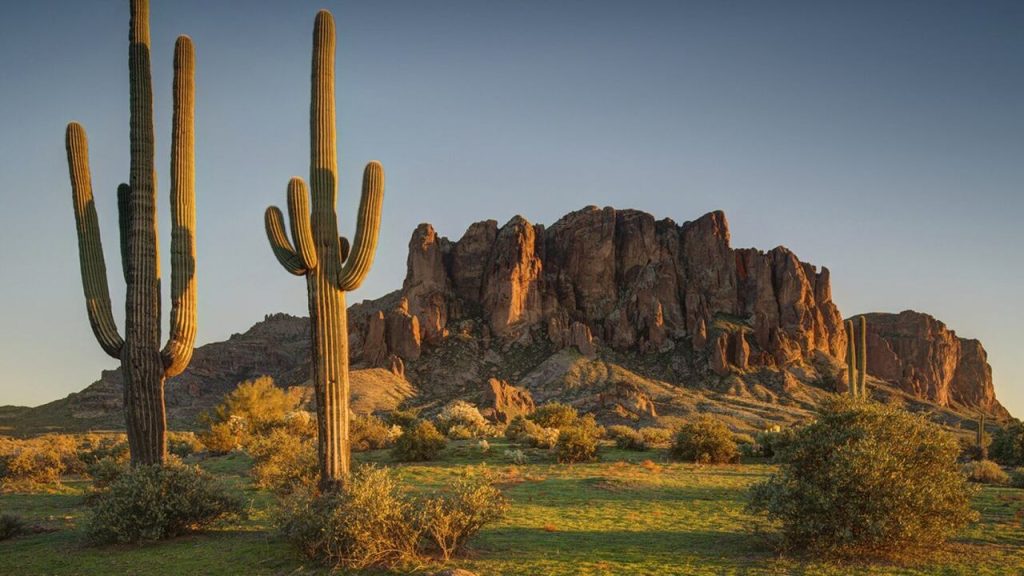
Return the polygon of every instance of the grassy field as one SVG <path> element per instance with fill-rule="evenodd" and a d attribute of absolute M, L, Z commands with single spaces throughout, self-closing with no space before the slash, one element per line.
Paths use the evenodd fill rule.
<path fill-rule="evenodd" d="M 1024 490 L 986 487 L 975 500 L 983 518 L 940 554 L 912 565 L 826 563 L 807 558 L 779 558 L 760 531 L 761 525 L 743 512 L 747 487 L 771 473 L 771 466 L 763 463 L 710 467 L 664 462 L 664 452 L 626 452 L 605 448 L 601 463 L 567 466 L 554 464 L 536 452 L 532 464 L 513 466 L 502 456 L 505 446 L 496 440 L 486 456 L 474 445 L 454 443 L 439 463 L 400 466 L 403 476 L 413 485 L 426 488 L 442 484 L 469 465 L 484 462 L 501 478 L 502 487 L 515 503 L 510 514 L 501 524 L 487 528 L 475 542 L 468 556 L 450 563 L 485 576 L 512 575 L 784 575 L 900 574 L 991 575 L 1024 574 Z M 250 486 L 247 474 L 249 463 L 245 456 L 238 454 L 203 460 L 200 465 L 231 483 L 249 502 L 249 517 L 205 533 L 144 546 L 84 547 L 81 530 L 86 483 L 70 483 L 57 494 L 0 494 L 0 511 L 19 515 L 48 531 L 0 542 L 0 574 L 96 575 L 141 574 L 318 574 L 330 572 L 303 559 L 275 534 L 271 524 L 275 498 Z M 359 459 L 386 462 L 386 453 L 369 453 Z M 417 567 L 416 572 L 428 574 L 445 566 L 438 564 Z"/>

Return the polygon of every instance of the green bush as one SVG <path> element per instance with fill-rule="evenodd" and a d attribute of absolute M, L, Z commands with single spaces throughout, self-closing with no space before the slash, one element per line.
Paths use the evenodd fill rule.
<path fill-rule="evenodd" d="M 270 429 L 286 425 L 293 414 L 297 412 L 301 403 L 301 396 L 297 390 L 286 390 L 276 387 L 271 377 L 261 377 L 240 384 L 224 398 L 222 402 L 211 411 L 201 415 L 200 420 L 208 428 L 199 434 L 199 439 L 209 452 L 216 454 L 224 454 L 242 447 L 247 443 L 249 436 L 267 433 Z"/>
<path fill-rule="evenodd" d="M 639 431 L 644 441 L 648 448 L 663 447 L 670 445 L 673 438 L 672 431 L 665 428 L 653 427 L 643 427 Z"/>
<path fill-rule="evenodd" d="M 409 562 L 416 558 L 417 548 L 422 532 L 414 507 L 404 493 L 395 474 L 388 469 L 362 465 L 354 471 L 344 489 L 322 495 L 297 494 L 285 502 L 280 519 L 281 533 L 307 556 L 332 566 L 358 569 L 372 566 L 392 566 Z"/>
<path fill-rule="evenodd" d="M 444 407 L 436 419 L 438 428 L 450 438 L 457 439 L 478 438 L 487 436 L 492 432 L 492 428 L 474 405 L 461 400 L 455 400 Z M 456 427 L 460 429 L 453 435 L 451 430 Z"/>
<path fill-rule="evenodd" d="M 755 449 L 755 455 L 771 459 L 774 458 L 775 454 L 788 440 L 792 438 L 792 430 L 788 429 L 784 431 L 780 427 L 776 426 L 758 433 L 755 437 L 756 444 Z"/>
<path fill-rule="evenodd" d="M 0 541 L 6 540 L 23 534 L 28 531 L 28 526 L 20 517 L 9 514 L 0 514 Z"/>
<path fill-rule="evenodd" d="M 350 420 L 350 433 L 351 451 L 356 452 L 362 452 L 387 448 L 392 446 L 397 435 L 393 429 L 381 419 L 373 415 L 367 415 L 353 414 Z"/>
<path fill-rule="evenodd" d="M 643 451 L 649 449 L 644 437 L 639 431 L 628 426 L 620 425 L 614 425 L 607 429 L 608 436 L 615 441 L 617 447 L 621 449 L 628 450 Z"/>
<path fill-rule="evenodd" d="M 193 454 L 202 450 L 204 446 L 199 440 L 194 432 L 169 432 L 167 436 L 168 452 L 180 458 L 185 458 Z"/>
<path fill-rule="evenodd" d="M 506 514 L 510 506 L 509 502 L 495 486 L 491 477 L 485 474 L 475 474 L 459 477 L 438 495 L 421 501 L 418 507 L 418 519 L 422 527 L 422 532 L 429 545 L 438 551 L 446 562 L 456 553 L 464 549 L 468 541 L 478 533 L 485 525 L 498 521 Z"/>
<path fill-rule="evenodd" d="M 421 420 L 407 426 L 396 440 L 391 452 L 394 459 L 398 461 L 409 462 L 428 461 L 434 459 L 440 451 L 444 449 L 447 443 L 445 438 L 430 421 Z"/>
<path fill-rule="evenodd" d="M 963 466 L 963 470 L 969 481 L 977 483 L 999 485 L 1005 485 L 1010 483 L 1010 477 L 997 463 L 990 460 L 981 460 L 968 462 Z"/>
<path fill-rule="evenodd" d="M 729 429 L 724 423 L 707 414 L 702 414 L 692 421 L 684 424 L 677 432 L 669 452 L 670 457 L 677 460 L 707 464 L 718 464 L 736 462 L 739 455 L 737 446 Z"/>
<path fill-rule="evenodd" d="M 269 489 L 280 494 L 287 494 L 299 488 L 310 488 L 316 485 L 319 477 L 317 442 L 315 437 L 299 433 L 286 427 L 280 427 L 263 434 L 250 437 L 246 450 L 254 460 L 251 471 L 255 484 L 259 487 Z"/>
<path fill-rule="evenodd" d="M 396 409 L 385 414 L 383 420 L 390 426 L 398 426 L 401 430 L 420 420 L 418 409 Z"/>
<path fill-rule="evenodd" d="M 1019 420 L 1014 420 L 1007 425 L 999 429 L 995 434 L 989 449 L 990 457 L 998 463 L 1009 466 L 1019 466 L 1024 465 L 1024 424 Z"/>
<path fill-rule="evenodd" d="M 579 417 L 577 410 L 570 406 L 562 403 L 554 402 L 540 406 L 531 414 L 527 418 L 544 428 L 562 429 L 575 425 Z"/>
<path fill-rule="evenodd" d="M 93 488 L 99 490 L 106 488 L 115 481 L 122 475 L 129 470 L 129 463 L 118 459 L 112 456 L 107 456 L 90 464 L 87 469 L 89 475 L 93 481 Z"/>
<path fill-rule="evenodd" d="M 1018 467 L 1013 470 L 1010 474 L 1010 486 L 1016 488 L 1020 488 L 1024 489 L 1024 467 Z"/>
<path fill-rule="evenodd" d="M 84 472 L 84 466 L 78 456 L 78 447 L 75 439 L 66 435 L 47 435 L 34 438 L 21 440 L 5 439 L 0 444 L 0 490 L 5 491 L 29 491 L 60 484 L 64 475 L 71 473 Z"/>
<path fill-rule="evenodd" d="M 558 430 L 551 428 L 545 428 L 536 423 L 521 416 L 516 416 L 509 424 L 506 428 L 504 434 L 507 439 L 518 444 L 537 448 L 548 449 L 553 448 L 557 442 L 558 436 Z"/>
<path fill-rule="evenodd" d="M 571 427 L 560 430 L 555 448 L 556 456 L 559 463 L 570 463 L 589 462 L 596 459 L 598 446 L 597 440 L 588 429 L 581 427 Z"/>
<path fill-rule="evenodd" d="M 205 527 L 218 520 L 241 513 L 243 502 L 230 494 L 216 481 L 197 467 L 181 466 L 137 466 L 124 473 L 110 484 L 108 488 L 91 501 L 86 526 L 87 537 L 94 543 L 125 543 L 168 538 Z"/>
<path fill-rule="evenodd" d="M 852 557 L 899 555 L 936 547 L 979 515 L 970 508 L 971 490 L 957 464 L 959 445 L 955 438 L 921 416 L 910 414 L 897 407 L 842 397 L 824 404 L 816 421 L 798 429 L 775 455 L 780 468 L 766 481 L 753 486 L 748 511 L 762 513 L 780 525 L 784 548 L 811 552 L 828 556 Z"/>

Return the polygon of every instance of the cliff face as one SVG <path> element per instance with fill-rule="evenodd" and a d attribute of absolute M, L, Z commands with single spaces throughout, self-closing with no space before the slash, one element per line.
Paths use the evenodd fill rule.
<path fill-rule="evenodd" d="M 907 392 L 934 402 L 942 406 L 960 406 L 980 409 L 999 416 L 1009 415 L 996 399 L 987 354 L 979 341 L 959 337 L 942 323 L 929 315 L 912 311 L 905 311 L 898 314 L 877 313 L 867 314 L 868 373 L 898 386 Z"/>
<path fill-rule="evenodd" d="M 566 215 L 548 229 L 517 216 L 501 227 L 493 220 L 474 223 L 457 242 L 439 236 L 429 224 L 420 225 L 410 239 L 407 276 L 402 290 L 403 303 L 374 320 L 354 328 L 354 339 L 365 343 L 365 352 L 358 356 L 371 365 L 393 365 L 395 356 L 405 361 L 417 361 L 424 347 L 436 346 L 449 336 L 452 326 L 480 319 L 479 338 L 527 345 L 543 341 L 556 350 L 572 345 L 588 347 L 591 340 L 618 352 L 667 353 L 682 345 L 710 357 L 720 356 L 718 372 L 765 367 L 784 367 L 811 360 L 817 354 L 841 358 L 847 348 L 840 314 L 832 301 L 828 269 L 815 269 L 781 246 L 769 252 L 731 248 L 726 216 L 718 211 L 681 225 L 634 210 L 589 207 Z"/>
<path fill-rule="evenodd" d="M 417 405 L 436 408 L 452 398 L 464 398 L 504 416 L 535 401 L 568 401 L 608 422 L 647 422 L 670 425 L 696 411 L 715 411 L 735 428 L 755 430 L 800 421 L 826 396 L 846 390 L 844 363 L 847 345 L 841 314 L 832 300 L 829 270 L 803 262 L 783 246 L 767 251 L 732 248 L 725 214 L 717 211 L 681 225 L 634 210 L 588 207 L 545 227 L 516 216 L 501 227 L 493 219 L 472 224 L 457 242 L 439 236 L 428 223 L 416 228 L 409 243 L 406 277 L 401 290 L 349 307 L 353 410 L 366 411 L 392 406 L 413 394 Z M 906 313 L 868 315 L 868 372 L 874 395 L 941 413 L 950 424 L 981 409 L 998 418 L 1007 414 L 996 400 L 985 352 L 978 341 L 961 339 L 930 315 Z M 166 383 L 167 408 L 173 425 L 186 425 L 244 380 L 268 374 L 281 386 L 305 385 L 310 377 L 308 320 L 275 313 L 232 339 L 199 347 L 188 370 Z M 72 428 L 121 426 L 121 373 L 115 369 L 81 392 L 45 406 L 0 415 L 0 428 Z"/>

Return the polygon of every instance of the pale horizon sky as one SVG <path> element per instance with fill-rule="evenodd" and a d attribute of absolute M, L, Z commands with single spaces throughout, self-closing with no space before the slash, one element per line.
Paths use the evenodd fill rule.
<path fill-rule="evenodd" d="M 379 158 L 387 173 L 383 229 L 374 269 L 350 304 L 401 287 L 409 235 L 419 222 L 431 222 L 440 234 L 457 239 L 471 222 L 493 218 L 502 223 L 517 213 L 545 225 L 588 204 L 640 209 L 681 222 L 721 208 L 729 217 L 734 247 L 787 245 L 803 260 L 831 269 L 834 298 L 843 314 L 912 309 L 932 314 L 963 337 L 981 339 L 992 363 L 997 396 L 1015 416 L 1024 416 L 1024 301 L 1024 39 L 1024 3 L 1014 1 L 788 2 L 703 1 L 415 2 L 151 0 L 157 155 L 163 276 L 169 278 L 168 178 L 172 49 L 176 34 L 191 35 L 197 54 L 196 158 L 199 344 L 226 339 L 275 311 L 306 315 L 305 284 L 276 264 L 263 233 L 262 212 L 270 204 L 283 205 L 288 177 L 308 173 L 309 62 L 312 25 L 317 9 L 330 8 L 338 26 L 339 212 L 344 234 L 351 234 L 362 165 Z M 116 321 L 123 327 L 124 287 L 119 272 L 114 188 L 128 177 L 127 0 L 0 1 L 0 370 L 0 405 L 37 405 L 77 392 L 119 364 L 102 353 L 89 328 L 83 301 L 64 143 L 64 125 L 75 119 L 86 127 Z"/>

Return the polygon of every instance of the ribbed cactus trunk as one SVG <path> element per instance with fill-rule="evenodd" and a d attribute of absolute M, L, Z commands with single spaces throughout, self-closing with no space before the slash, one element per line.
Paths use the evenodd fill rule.
<path fill-rule="evenodd" d="M 846 321 L 846 332 L 848 344 L 847 353 L 847 366 L 849 390 L 850 396 L 855 398 L 858 397 L 856 372 L 856 341 L 854 331 L 854 326 L 852 321 Z"/>
<path fill-rule="evenodd" d="M 130 121 L 131 154 L 129 184 L 121 184 L 117 190 L 123 275 L 127 285 L 126 300 L 125 338 L 121 339 L 112 316 L 98 221 L 93 198 L 85 129 L 75 122 L 68 125 L 66 140 L 84 289 L 90 322 L 103 350 L 121 360 L 124 383 L 124 401 L 127 435 L 133 464 L 162 464 L 166 455 L 166 417 L 164 399 L 164 380 L 183 371 L 190 361 L 194 344 L 196 317 L 194 167 L 194 52 L 190 38 L 182 36 L 176 41 L 174 59 L 174 99 L 171 174 L 172 254 L 172 293 L 171 334 L 165 349 L 160 350 L 161 310 L 159 251 L 157 231 L 152 79 L 150 65 L 149 9 L 147 0 L 132 0 L 129 39 Z"/>
<path fill-rule="evenodd" d="M 267 208 L 265 224 L 272 249 L 283 267 L 294 275 L 306 275 L 311 334 L 312 373 L 318 420 L 318 450 L 322 490 L 332 490 L 343 484 L 350 471 L 349 424 L 349 370 L 345 292 L 356 289 L 366 276 L 372 263 L 378 237 L 384 181 L 382 167 L 378 162 L 370 162 L 365 169 L 355 238 L 349 254 L 349 241 L 339 236 L 336 211 L 338 174 L 337 166 L 334 82 L 335 32 L 333 19 L 329 12 L 321 10 L 316 17 L 313 39 L 311 106 L 310 110 L 312 215 L 309 208 L 305 183 L 299 178 L 292 178 L 288 188 L 288 210 L 294 247 L 288 238 L 281 211 L 275 207 Z"/>

